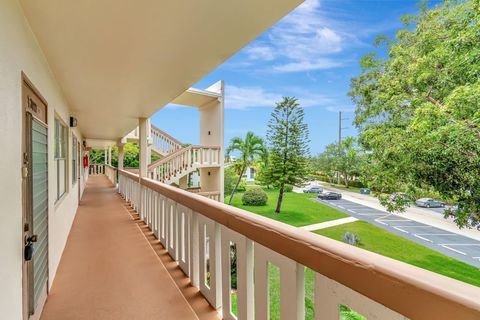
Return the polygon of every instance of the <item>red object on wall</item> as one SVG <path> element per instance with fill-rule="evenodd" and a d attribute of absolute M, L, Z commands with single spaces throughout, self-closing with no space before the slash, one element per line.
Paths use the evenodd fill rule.
<path fill-rule="evenodd" d="M 87 168 L 89 165 L 89 160 L 87 155 L 86 154 L 83 158 L 83 164 L 84 168 Z"/>

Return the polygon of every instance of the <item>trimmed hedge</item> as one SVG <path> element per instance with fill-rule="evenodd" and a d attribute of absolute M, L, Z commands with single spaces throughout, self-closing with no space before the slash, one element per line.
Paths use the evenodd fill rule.
<path fill-rule="evenodd" d="M 292 192 L 293 190 L 293 185 L 287 184 L 285 184 L 284 187 L 284 192 Z"/>
<path fill-rule="evenodd" d="M 253 188 L 248 190 L 243 194 L 242 199 L 242 204 L 244 205 L 257 206 L 263 206 L 267 204 L 268 196 L 261 188 Z"/>

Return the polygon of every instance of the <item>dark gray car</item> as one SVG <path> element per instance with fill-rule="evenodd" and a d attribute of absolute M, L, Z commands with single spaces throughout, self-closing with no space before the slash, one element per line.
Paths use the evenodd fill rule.
<path fill-rule="evenodd" d="M 318 196 L 319 199 L 328 200 L 339 200 L 343 197 L 342 196 L 340 193 L 330 192 L 326 192 L 324 193 L 320 193 Z"/>

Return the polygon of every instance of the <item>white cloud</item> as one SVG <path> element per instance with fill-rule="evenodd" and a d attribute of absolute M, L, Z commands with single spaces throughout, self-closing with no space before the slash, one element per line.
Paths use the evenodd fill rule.
<path fill-rule="evenodd" d="M 333 68 L 341 66 L 344 63 L 336 57 L 333 59 L 326 56 L 341 52 L 344 48 L 346 42 L 348 42 L 350 35 L 335 29 L 320 9 L 320 2 L 317 0 L 307 0 L 301 5 L 272 28 L 266 35 L 268 41 L 256 41 L 244 50 L 249 60 L 275 61 L 270 69 L 275 72 L 294 72 L 325 69 Z"/>
<path fill-rule="evenodd" d="M 225 107 L 229 109 L 246 109 L 254 107 L 272 107 L 275 101 L 281 100 L 281 95 L 279 94 L 265 91 L 262 87 L 240 87 L 229 85 L 227 85 L 225 89 Z"/>
<path fill-rule="evenodd" d="M 324 58 L 320 58 L 316 61 L 309 61 L 305 59 L 301 61 L 288 63 L 281 65 L 274 66 L 272 70 L 279 72 L 294 72 L 305 71 L 318 70 L 334 68 L 342 65 L 342 63 L 338 61 L 331 59 Z"/>
<path fill-rule="evenodd" d="M 275 59 L 276 55 L 274 50 L 272 47 L 265 45 L 256 45 L 258 46 L 254 46 L 246 48 L 246 53 L 252 60 L 257 59 L 265 60 L 267 61 Z"/>
<path fill-rule="evenodd" d="M 232 109 L 242 110 L 259 107 L 274 107 L 276 102 L 280 101 L 283 96 L 295 96 L 302 107 L 325 107 L 333 105 L 336 105 L 336 99 L 320 94 L 313 94 L 310 92 L 300 88 L 293 87 L 283 89 L 282 93 L 264 90 L 262 87 L 240 87 L 231 85 L 227 85 L 225 89 L 225 108 Z"/>

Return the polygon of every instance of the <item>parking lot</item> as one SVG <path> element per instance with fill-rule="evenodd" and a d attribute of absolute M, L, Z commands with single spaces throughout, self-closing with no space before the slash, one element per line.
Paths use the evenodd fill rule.
<path fill-rule="evenodd" d="M 394 233 L 423 245 L 451 257 L 480 268 L 480 242 L 476 240 L 451 232 L 402 217 L 401 214 L 393 214 L 346 200 L 321 200 L 315 197 L 315 200 L 330 206 L 358 219 L 363 220 Z M 434 210 L 439 213 L 443 213 L 444 208 L 429 209 Z"/>

